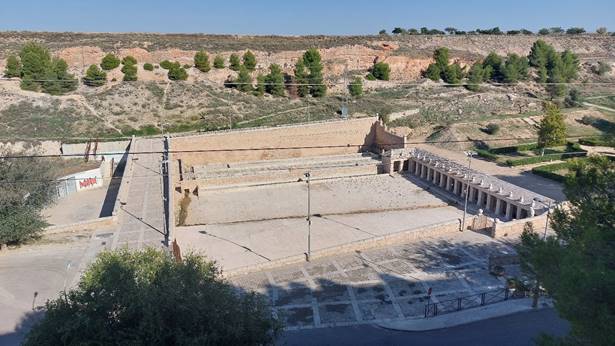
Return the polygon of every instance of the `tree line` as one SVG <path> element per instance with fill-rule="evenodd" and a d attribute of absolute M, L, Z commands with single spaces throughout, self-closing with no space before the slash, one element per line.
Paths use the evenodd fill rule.
<path fill-rule="evenodd" d="M 588 33 L 583 27 L 571 27 L 567 29 L 564 29 L 560 27 L 542 28 L 535 33 L 533 31 L 522 28 L 504 31 L 497 27 L 485 29 L 478 29 L 467 31 L 462 30 L 452 27 L 448 27 L 443 30 L 431 29 L 424 27 L 419 29 L 413 28 L 406 29 L 401 27 L 396 27 L 391 30 L 392 35 L 478 35 L 543 35 L 575 35 Z M 615 32 L 609 32 L 606 27 L 600 27 L 595 30 L 595 34 L 604 35 L 610 35 L 615 36 Z M 379 31 L 379 35 L 388 35 L 386 28 Z"/>
<path fill-rule="evenodd" d="M 430 64 L 423 72 L 423 76 L 435 81 L 442 80 L 450 84 L 460 84 L 463 78 L 467 78 L 466 88 L 473 91 L 479 91 L 481 83 L 486 82 L 507 83 L 512 84 L 529 79 L 529 68 L 534 68 L 536 72 L 535 82 L 545 84 L 552 97 L 560 97 L 565 95 L 567 89 L 565 84 L 552 84 L 556 83 L 569 83 L 577 78 L 579 67 L 579 58 L 569 50 L 558 52 L 543 40 L 537 40 L 533 45 L 527 57 L 512 53 L 504 57 L 492 52 L 480 61 L 475 62 L 466 72 L 466 67 L 462 67 L 457 63 L 449 64 L 449 50 L 444 47 L 436 49 L 433 55 L 434 63 Z"/>

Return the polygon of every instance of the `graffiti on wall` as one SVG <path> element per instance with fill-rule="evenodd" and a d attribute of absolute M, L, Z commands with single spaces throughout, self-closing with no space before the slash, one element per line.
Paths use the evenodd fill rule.
<path fill-rule="evenodd" d="M 94 186 L 97 184 L 97 178 L 95 177 L 91 178 L 87 178 L 80 181 L 79 182 L 79 186 L 81 189 L 89 187 Z"/>

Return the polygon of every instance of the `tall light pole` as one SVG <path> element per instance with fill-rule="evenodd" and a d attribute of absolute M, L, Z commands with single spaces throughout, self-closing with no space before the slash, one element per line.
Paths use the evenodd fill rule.
<path fill-rule="evenodd" d="M 311 200 L 310 177 L 310 172 L 307 172 L 303 175 L 306 177 L 307 185 L 307 192 L 308 190 L 307 197 L 307 218 L 308 228 L 307 243 L 307 247 L 306 260 L 310 262 L 311 250 Z"/>
<path fill-rule="evenodd" d="M 547 211 L 545 224 L 543 236 L 543 242 L 546 238 L 546 236 L 548 227 L 550 212 L 552 204 L 552 200 L 548 200 L 548 204 L 543 201 L 543 200 L 538 198 L 534 198 L 533 200 L 541 203 L 546 206 L 548 207 Z M 538 277 L 535 272 L 536 278 L 536 283 L 533 294 L 534 292 L 532 303 L 532 307 L 535 308 L 537 307 L 538 303 L 539 294 L 540 286 L 539 282 Z"/>
<path fill-rule="evenodd" d="M 461 227 L 461 231 L 465 231 L 465 224 L 466 220 L 467 208 L 469 193 L 469 187 L 471 179 L 466 182 L 465 196 L 464 209 L 462 223 Z M 476 152 L 472 151 L 464 151 L 464 155 L 468 156 L 468 168 L 470 171 L 471 167 L 471 162 L 472 156 L 477 154 Z"/>

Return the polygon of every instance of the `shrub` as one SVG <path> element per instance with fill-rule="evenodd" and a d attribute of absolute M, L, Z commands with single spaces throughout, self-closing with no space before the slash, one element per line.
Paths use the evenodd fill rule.
<path fill-rule="evenodd" d="M 463 70 L 459 64 L 455 63 L 455 64 L 448 65 L 445 70 L 443 75 L 443 79 L 446 83 L 453 84 L 459 84 L 464 76 L 464 74 Z"/>
<path fill-rule="evenodd" d="M 327 87 L 324 83 L 323 75 L 322 74 L 323 66 L 321 56 L 318 50 L 314 48 L 310 48 L 304 53 L 302 58 L 306 68 L 309 72 L 307 79 L 310 85 L 309 90 L 310 94 L 314 97 L 322 97 L 326 95 Z"/>
<path fill-rule="evenodd" d="M 146 63 L 143 65 L 143 69 L 148 71 L 152 71 L 154 70 L 154 66 L 150 63 Z"/>
<path fill-rule="evenodd" d="M 137 79 L 137 66 L 134 64 L 129 64 L 125 64 L 124 65 L 120 71 L 124 74 L 123 79 L 125 81 L 136 81 Z"/>
<path fill-rule="evenodd" d="M 243 61 L 243 65 L 250 72 L 255 70 L 256 66 L 256 58 L 254 54 L 249 50 L 247 50 L 243 55 L 242 59 Z"/>
<path fill-rule="evenodd" d="M 578 27 L 572 27 L 566 30 L 566 34 L 573 35 L 581 34 L 586 32 L 584 28 Z"/>
<path fill-rule="evenodd" d="M 350 95 L 354 97 L 358 97 L 362 96 L 363 92 L 363 86 L 362 79 L 359 77 L 355 77 L 352 82 L 348 85 L 348 88 Z"/>
<path fill-rule="evenodd" d="M 478 156 L 482 157 L 490 161 L 496 161 L 498 157 L 498 156 L 494 154 L 488 150 L 482 149 L 474 149 Z"/>
<path fill-rule="evenodd" d="M 583 116 L 581 120 L 580 121 L 582 124 L 590 126 L 594 125 L 600 118 L 592 116 Z"/>
<path fill-rule="evenodd" d="M 560 182 L 564 182 L 566 177 L 563 175 L 554 172 L 570 167 L 569 162 L 561 162 L 563 163 L 558 163 L 540 166 L 532 168 L 532 173 L 546 178 Z"/>
<path fill-rule="evenodd" d="M 96 65 L 92 65 L 87 69 L 86 75 L 83 79 L 83 83 L 88 86 L 96 87 L 104 85 L 106 82 L 106 73 L 102 70 Z"/>
<path fill-rule="evenodd" d="M 17 56 L 13 55 L 9 55 L 7 59 L 6 68 L 5 66 L 4 76 L 8 78 L 12 78 L 21 77 L 21 63 Z"/>
<path fill-rule="evenodd" d="M 488 134 L 493 135 L 497 134 L 499 132 L 500 128 L 501 127 L 497 124 L 493 123 L 489 123 L 486 127 L 485 129 Z"/>
<path fill-rule="evenodd" d="M 238 76 L 235 82 L 237 89 L 243 92 L 249 92 L 253 91 L 252 78 L 249 72 L 245 66 L 241 66 L 239 71 Z"/>
<path fill-rule="evenodd" d="M 167 75 L 170 80 L 178 81 L 181 80 L 185 80 L 189 77 L 188 76 L 187 72 L 183 66 L 182 68 L 178 62 L 175 63 L 171 64 L 170 69 L 169 67 Z"/>
<path fill-rule="evenodd" d="M 188 64 L 184 64 L 182 67 L 185 69 L 189 69 L 193 66 L 189 64 Z"/>
<path fill-rule="evenodd" d="M 201 50 L 196 53 L 195 52 L 194 61 L 194 65 L 199 71 L 203 72 L 207 72 L 211 70 L 208 54 L 204 51 Z"/>
<path fill-rule="evenodd" d="M 225 67 L 225 64 L 224 59 L 222 56 L 218 55 L 214 58 L 213 67 L 217 69 L 221 69 Z"/>
<path fill-rule="evenodd" d="M 509 159 L 504 162 L 509 166 L 513 166 L 526 165 L 550 161 L 561 160 L 576 157 L 581 157 L 586 156 L 586 152 L 580 153 L 573 152 L 571 153 L 547 154 L 546 155 L 530 157 L 518 159 Z"/>
<path fill-rule="evenodd" d="M 285 96 L 284 89 L 284 77 L 280 66 L 276 64 L 270 64 L 270 73 L 265 76 L 265 84 L 266 82 L 265 88 L 266 92 L 272 95 L 277 96 Z"/>
<path fill-rule="evenodd" d="M 482 64 L 479 62 L 477 62 L 472 65 L 468 74 L 468 82 L 466 86 L 467 89 L 473 91 L 480 91 L 480 85 L 484 79 L 484 70 Z"/>
<path fill-rule="evenodd" d="M 615 142 L 612 138 L 606 137 L 590 137 L 586 138 L 580 138 L 578 141 L 579 144 L 590 146 L 606 146 L 615 147 Z"/>
<path fill-rule="evenodd" d="M 525 144 L 521 144 L 513 146 L 510 146 L 495 148 L 488 150 L 492 153 L 497 154 L 501 154 L 516 153 L 518 152 L 534 150 L 538 148 L 538 144 L 536 143 L 527 143 Z"/>
<path fill-rule="evenodd" d="M 122 59 L 122 64 L 125 65 L 135 65 L 137 64 L 137 60 L 133 57 L 131 56 L 127 56 Z"/>
<path fill-rule="evenodd" d="M 372 66 L 371 73 L 376 79 L 388 81 L 389 79 L 390 72 L 390 68 L 388 64 L 383 62 L 377 62 Z"/>
<path fill-rule="evenodd" d="M 602 76 L 606 74 L 612 70 L 611 65 L 603 61 L 599 61 L 597 65 L 592 65 L 591 69 L 593 73 Z"/>
<path fill-rule="evenodd" d="M 229 68 L 234 71 L 239 71 L 241 66 L 240 60 L 238 56 L 234 53 L 230 55 L 229 62 Z"/>
<path fill-rule="evenodd" d="M 543 28 L 538 31 L 539 36 L 540 35 L 548 35 L 550 33 L 549 29 L 545 28 Z"/>
<path fill-rule="evenodd" d="M 160 67 L 161 67 L 166 70 L 170 69 L 173 64 L 173 63 L 168 60 L 164 60 L 160 62 Z"/>
<path fill-rule="evenodd" d="M 377 80 L 376 78 L 372 73 L 368 73 L 365 78 L 368 80 L 373 81 Z"/>
<path fill-rule="evenodd" d="M 36 91 L 40 91 L 54 95 L 60 95 L 76 89 L 78 82 L 73 75 L 68 73 L 68 64 L 62 59 L 56 58 L 52 58 L 48 50 L 44 47 L 36 43 L 27 43 L 22 48 L 20 52 L 21 70 L 21 80 L 20 87 L 25 90 Z"/>
<path fill-rule="evenodd" d="M 112 70 L 116 68 L 120 65 L 120 59 L 115 56 L 114 54 L 108 53 L 103 58 L 100 65 L 103 70 Z"/>

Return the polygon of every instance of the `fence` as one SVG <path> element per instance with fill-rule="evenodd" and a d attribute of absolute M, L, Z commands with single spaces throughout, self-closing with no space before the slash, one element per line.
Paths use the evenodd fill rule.
<path fill-rule="evenodd" d="M 458 298 L 426 304 L 424 314 L 425 318 L 437 316 L 437 315 L 449 313 L 496 303 L 510 299 L 523 298 L 527 297 L 527 292 L 516 291 L 512 291 L 507 288 L 484 292 Z"/>

